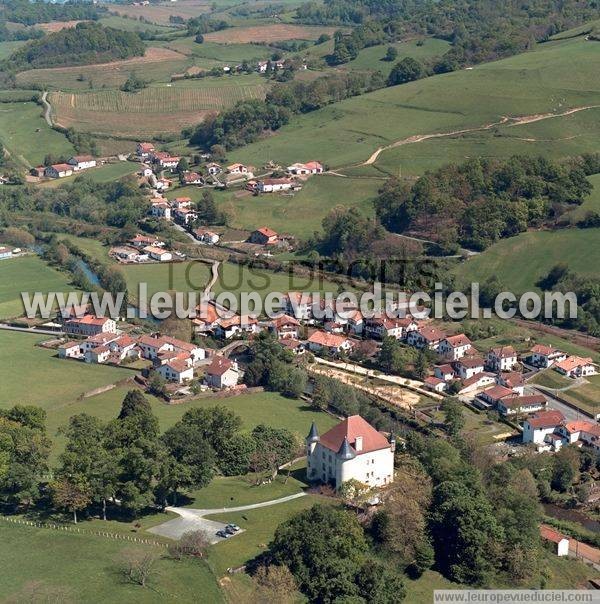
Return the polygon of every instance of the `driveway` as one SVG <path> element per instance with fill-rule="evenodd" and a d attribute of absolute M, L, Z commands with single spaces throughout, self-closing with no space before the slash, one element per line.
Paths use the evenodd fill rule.
<path fill-rule="evenodd" d="M 274 500 L 243 506 L 224 508 L 200 509 L 173 507 L 167 507 L 166 511 L 177 513 L 179 517 L 149 529 L 148 532 L 174 539 L 178 539 L 186 532 L 194 530 L 204 530 L 207 534 L 211 544 L 217 543 L 226 539 L 217 536 L 216 532 L 225 528 L 226 523 L 218 522 L 204 517 L 216 514 L 231 513 L 266 507 L 289 501 L 305 496 L 305 492 L 301 492 Z M 241 534 L 242 530 L 235 534 Z"/>

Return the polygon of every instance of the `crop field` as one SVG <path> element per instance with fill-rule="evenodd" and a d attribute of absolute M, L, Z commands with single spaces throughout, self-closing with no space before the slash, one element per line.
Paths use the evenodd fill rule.
<path fill-rule="evenodd" d="M 562 113 L 570 109 L 600 104 L 600 82 L 596 76 L 600 63 L 598 44 L 580 38 L 541 45 L 531 52 L 466 70 L 440 75 L 399 86 L 384 89 L 343 101 L 311 113 L 295 117 L 275 135 L 252 144 L 231 154 L 233 161 L 258 163 L 271 160 L 288 163 L 304 156 L 316 156 L 334 168 L 368 160 L 386 163 L 385 156 L 395 150 L 385 151 L 375 158 L 370 158 L 376 150 L 419 136 L 490 126 L 502 120 L 503 116 L 530 116 L 549 112 Z M 407 152 L 419 152 L 419 143 L 404 146 L 411 148 Z"/>
<path fill-rule="evenodd" d="M 265 88 L 262 84 L 242 84 L 243 80 L 240 76 L 238 85 L 224 86 L 188 86 L 150 87 L 134 94 L 111 90 L 79 94 L 58 92 L 52 93 L 49 98 L 57 122 L 66 127 L 72 126 L 82 131 L 97 132 L 129 136 L 154 134 L 158 132 L 178 132 L 185 126 L 201 121 L 207 113 L 217 111 L 230 106 L 240 100 L 258 98 L 264 98 Z"/>
<path fill-rule="evenodd" d="M 167 26 L 152 24 L 132 18 L 128 18 L 123 16 L 110 15 L 112 16 L 100 18 L 99 23 L 107 27 L 128 31 L 142 32 L 142 31 L 160 34 L 177 33 L 177 29 L 173 26 Z"/>
<path fill-rule="evenodd" d="M 146 80 L 169 81 L 171 74 L 184 72 L 189 63 L 187 56 L 169 49 L 160 47 L 151 47 L 146 50 L 145 55 L 124 60 L 92 65 L 61 67 L 29 70 L 18 73 L 16 78 L 19 85 L 25 85 L 29 82 L 44 86 L 50 90 L 86 90 L 104 87 L 117 87 L 124 83 L 132 72 L 136 72 Z"/>
<path fill-rule="evenodd" d="M 288 40 L 316 40 L 321 34 L 325 33 L 331 35 L 336 31 L 336 28 L 329 27 L 292 25 L 284 24 L 270 24 L 266 25 L 230 28 L 205 34 L 203 38 L 207 41 L 226 44 L 235 43 L 258 43 L 262 42 L 267 43 Z"/>
<path fill-rule="evenodd" d="M 536 290 L 535 283 L 549 272 L 552 267 L 558 263 L 567 263 L 573 271 L 586 276 L 594 276 L 600 278 L 600 229 L 580 229 L 572 228 L 552 232 L 548 231 L 527 232 L 498 242 L 479 255 L 470 258 L 459 265 L 455 271 L 457 279 L 463 283 L 474 281 L 482 282 L 492 276 L 497 276 L 500 283 L 515 293 Z"/>
<path fill-rule="evenodd" d="M 84 176 L 95 182 L 103 183 L 117 180 L 135 172 L 139 169 L 139 164 L 127 161 L 120 162 L 109 163 L 92 168 L 83 172 L 79 172 L 75 173 L 71 176 L 60 179 L 56 179 L 42 182 L 39 186 L 49 188 L 59 187 L 66 183 L 73 181 L 80 176 Z"/>
<path fill-rule="evenodd" d="M 162 43 L 165 47 L 185 55 L 193 56 L 195 65 L 208 69 L 216 65 L 234 62 L 241 63 L 245 60 L 249 62 L 253 62 L 268 58 L 273 52 L 267 47 L 254 44 L 223 44 L 206 41 L 201 44 L 196 43 L 193 37 L 185 37 Z"/>
<path fill-rule="evenodd" d="M 252 231 L 258 225 L 265 224 L 281 233 L 289 233 L 299 238 L 307 238 L 316 231 L 320 231 L 323 218 L 336 206 L 357 207 L 366 215 L 373 215 L 372 201 L 383 181 L 375 179 L 357 179 L 323 175 L 311 178 L 305 183 L 301 191 L 293 195 L 267 194 L 256 197 L 246 191 L 215 193 L 215 199 L 220 206 L 230 217 L 230 224 L 235 227 Z"/>
<path fill-rule="evenodd" d="M 193 18 L 210 11 L 213 3 L 212 0 L 180 0 L 176 3 L 168 2 L 145 5 L 126 5 L 110 4 L 110 11 L 122 15 L 126 15 L 133 20 L 138 20 L 141 18 L 148 22 L 166 26 L 172 25 L 168 18 L 172 16 L 180 16 L 186 19 Z M 217 2 L 217 4 L 223 4 L 226 6 L 236 3 L 232 0 L 231 2 Z"/>
<path fill-rule="evenodd" d="M 28 167 L 42 163 L 46 154 L 51 153 L 58 155 L 72 155 L 75 151 L 65 136 L 49 127 L 42 116 L 42 107 L 32 102 L 16 102 L 12 103 L 0 103 L 0 140 L 13 158 Z"/>

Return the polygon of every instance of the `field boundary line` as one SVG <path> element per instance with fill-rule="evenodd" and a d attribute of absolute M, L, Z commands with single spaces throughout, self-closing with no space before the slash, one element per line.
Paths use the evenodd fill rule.
<path fill-rule="evenodd" d="M 83 530 L 78 527 L 75 527 L 50 523 L 31 521 L 4 516 L 0 516 L 0 520 L 13 524 L 35 528 L 40 528 L 70 532 L 75 534 L 90 535 L 112 539 L 164 548 L 168 547 L 168 544 L 148 539 L 139 538 L 128 535 L 106 531 Z"/>

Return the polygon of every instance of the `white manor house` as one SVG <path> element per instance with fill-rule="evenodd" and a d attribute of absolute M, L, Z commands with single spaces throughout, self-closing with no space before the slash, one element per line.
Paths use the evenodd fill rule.
<path fill-rule="evenodd" d="M 337 490 L 346 481 L 354 479 L 372 487 L 382 486 L 393 482 L 395 441 L 392 435 L 389 441 L 384 434 L 378 431 L 358 414 L 345 419 L 320 437 L 314 422 L 306 439 L 307 467 L 307 478 L 312 481 L 332 484 Z"/>

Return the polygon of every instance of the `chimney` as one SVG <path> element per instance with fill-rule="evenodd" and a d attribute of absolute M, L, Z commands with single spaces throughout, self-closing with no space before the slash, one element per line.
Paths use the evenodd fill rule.
<path fill-rule="evenodd" d="M 363 448 L 363 437 L 361 436 L 357 436 L 355 439 L 354 447 L 357 452 L 361 452 Z"/>

